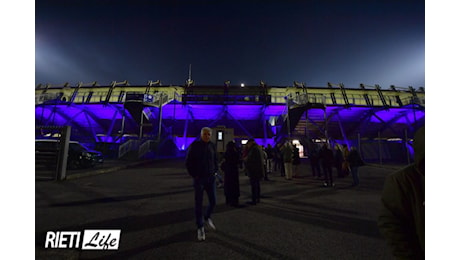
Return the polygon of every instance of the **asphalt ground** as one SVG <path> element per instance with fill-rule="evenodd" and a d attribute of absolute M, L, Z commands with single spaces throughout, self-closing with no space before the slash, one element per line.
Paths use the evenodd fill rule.
<path fill-rule="evenodd" d="M 357 187 L 351 187 L 352 177 L 336 179 L 336 188 L 322 187 L 322 181 L 313 178 L 307 161 L 303 160 L 299 171 L 300 177 L 287 181 L 277 173 L 272 174 L 269 181 L 261 181 L 262 202 L 254 206 L 245 204 L 250 198 L 249 179 L 240 171 L 241 208 L 226 206 L 223 189 L 217 189 L 217 204 L 212 218 L 217 228 L 215 231 L 206 229 L 206 240 L 198 242 L 194 217 L 194 193 L 191 179 L 185 172 L 183 159 L 168 160 L 135 162 L 112 162 L 102 167 L 71 173 L 65 181 L 35 180 L 35 259 L 253 259 L 392 259 L 389 250 L 378 230 L 376 221 L 380 205 L 379 200 L 385 176 L 394 171 L 396 166 L 386 167 L 367 165 L 360 168 L 361 184 Z M 119 250 L 107 250 L 55 249 L 45 248 L 46 231 L 82 231 L 88 229 L 121 229 Z"/>

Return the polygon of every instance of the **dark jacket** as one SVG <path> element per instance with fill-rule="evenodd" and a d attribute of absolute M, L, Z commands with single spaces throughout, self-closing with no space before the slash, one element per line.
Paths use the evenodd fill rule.
<path fill-rule="evenodd" d="M 224 173 L 224 193 L 227 198 L 229 203 L 236 203 L 236 201 L 240 195 L 239 180 L 239 172 L 238 168 L 240 161 L 240 154 L 233 143 L 229 144 L 231 145 L 227 145 L 227 149 L 224 155 L 223 169 Z"/>
<path fill-rule="evenodd" d="M 247 174 L 249 178 L 254 178 L 259 179 L 263 177 L 264 175 L 264 161 L 262 148 L 259 145 L 255 144 L 249 149 L 247 157 L 246 162 L 246 164 Z"/>
<path fill-rule="evenodd" d="M 381 232 L 385 238 L 392 251 L 392 254 L 398 259 L 424 259 L 425 237 L 425 208 L 424 203 L 425 199 L 424 188 L 425 190 L 424 151 L 424 132 L 422 137 L 416 135 L 414 143 L 415 159 L 414 164 L 408 166 L 388 176 L 386 179 L 381 199 L 382 207 L 378 220 L 378 225 Z"/>
<path fill-rule="evenodd" d="M 344 157 L 342 151 L 340 149 L 336 149 L 334 153 L 334 161 L 336 166 L 338 167 L 342 167 L 342 164 L 344 160 Z"/>
<path fill-rule="evenodd" d="M 332 151 L 332 150 L 325 146 L 323 146 L 323 147 L 320 151 L 320 158 L 322 165 L 326 166 L 332 166 L 334 162 L 334 155 Z"/>
<path fill-rule="evenodd" d="M 189 146 L 186 157 L 186 167 L 189 174 L 193 177 L 208 177 L 214 175 L 218 170 L 218 160 L 217 155 L 216 148 L 215 144 L 211 142 L 206 143 L 201 140 L 195 141 Z"/>
<path fill-rule="evenodd" d="M 300 164 L 300 160 L 299 149 L 296 147 L 294 147 L 293 150 L 293 156 L 292 163 L 293 165 L 297 165 Z"/>
<path fill-rule="evenodd" d="M 347 160 L 351 168 L 352 167 L 357 167 L 365 165 L 357 150 L 356 149 L 352 149 L 349 153 L 348 158 L 348 160 Z"/>
<path fill-rule="evenodd" d="M 292 146 L 286 144 L 282 146 L 281 151 L 280 149 L 282 156 L 284 164 L 285 163 L 292 163 L 293 158 L 294 154 L 294 152 Z"/>
<path fill-rule="evenodd" d="M 227 174 L 227 172 L 236 172 L 236 175 L 238 175 L 238 166 L 240 162 L 240 154 L 237 149 L 234 145 L 227 145 L 227 149 L 225 152 L 224 157 L 224 161 L 221 166 L 223 171 Z"/>

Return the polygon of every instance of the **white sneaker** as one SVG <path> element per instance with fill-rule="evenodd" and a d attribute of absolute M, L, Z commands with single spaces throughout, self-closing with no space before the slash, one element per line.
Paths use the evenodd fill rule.
<path fill-rule="evenodd" d="M 214 230 L 216 230 L 216 228 L 211 219 L 209 217 L 206 221 L 205 219 L 205 223 L 207 224 L 207 226 Z"/>
<path fill-rule="evenodd" d="M 205 239 L 205 234 L 204 227 L 202 227 L 198 229 L 197 232 L 197 237 L 199 241 L 204 241 Z"/>

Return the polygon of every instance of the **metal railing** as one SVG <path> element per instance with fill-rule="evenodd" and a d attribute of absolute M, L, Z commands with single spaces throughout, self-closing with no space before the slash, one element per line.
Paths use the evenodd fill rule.
<path fill-rule="evenodd" d="M 118 158 L 122 158 L 123 157 L 127 154 L 132 151 L 137 151 L 139 147 L 139 140 L 135 140 L 131 139 L 119 146 L 119 149 Z"/>
<path fill-rule="evenodd" d="M 103 102 L 118 103 L 122 103 L 126 101 L 127 94 L 131 94 L 136 93 L 146 98 L 144 102 L 146 105 L 159 106 L 160 103 L 167 103 L 173 100 L 180 102 L 186 101 L 204 103 L 219 102 L 240 103 L 247 102 L 271 104 L 282 104 L 286 102 L 286 97 L 292 97 L 297 104 L 314 103 L 345 105 L 350 104 L 368 106 L 385 106 L 397 107 L 401 105 L 418 104 L 424 107 L 424 93 L 417 92 L 417 96 L 413 96 L 409 92 L 377 91 L 347 89 L 343 91 L 347 93 L 347 100 L 344 99 L 343 92 L 339 89 L 317 89 L 307 90 L 308 92 L 300 92 L 296 89 L 287 88 L 282 90 L 275 88 L 266 92 L 266 95 L 247 94 L 239 95 L 227 95 L 214 93 L 195 95 L 193 93 L 187 94 L 179 88 L 164 89 L 153 93 L 146 93 L 137 90 L 133 92 L 128 89 L 115 89 L 110 92 L 110 88 L 97 87 L 92 89 L 80 89 L 78 92 L 73 89 L 50 89 L 45 93 L 40 93 L 36 92 L 36 104 L 41 104 L 51 100 L 66 102 L 81 103 L 99 103 Z M 332 99 L 331 93 L 335 94 Z"/>
<path fill-rule="evenodd" d="M 314 93 L 312 94 L 304 94 L 299 94 L 293 97 L 289 95 L 289 99 L 295 104 L 300 105 L 304 105 L 309 103 L 313 103 L 327 105 L 333 104 L 332 98 L 330 95 Z M 425 99 L 421 97 L 411 97 L 399 98 L 399 96 L 393 95 L 385 95 L 384 97 L 386 104 L 390 107 L 397 107 L 409 105 L 414 104 L 422 106 L 425 106 Z M 351 94 L 348 98 L 349 103 L 353 105 L 360 105 L 365 106 L 369 105 L 373 106 L 382 106 L 384 105 L 381 99 L 378 95 L 367 95 L 370 104 L 367 103 L 363 95 Z M 337 105 L 345 105 L 346 103 L 343 97 L 335 96 L 335 101 Z M 272 99 L 279 100 L 286 97 L 272 96 Z"/>
<path fill-rule="evenodd" d="M 150 152 L 151 143 L 154 142 L 151 140 L 147 140 L 139 146 L 138 154 L 138 158 L 142 158 L 143 156 L 149 152 Z"/>
<path fill-rule="evenodd" d="M 45 93 L 41 94 L 35 95 L 35 105 L 42 104 L 48 101 L 57 100 L 59 99 L 61 95 L 58 93 Z"/>

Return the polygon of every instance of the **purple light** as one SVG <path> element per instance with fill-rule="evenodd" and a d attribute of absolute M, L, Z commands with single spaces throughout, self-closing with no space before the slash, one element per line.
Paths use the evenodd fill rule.
<path fill-rule="evenodd" d="M 97 105 L 84 105 L 84 108 L 87 109 L 93 113 L 100 119 L 111 119 L 109 120 L 116 119 L 122 119 L 122 113 L 117 111 L 122 111 L 124 106 L 120 105 L 113 105 L 113 107 L 100 104 L 95 104 Z"/>
<path fill-rule="evenodd" d="M 221 105 L 190 105 L 194 119 L 199 120 L 206 120 L 215 119 L 222 114 L 223 110 L 223 106 Z"/>
<path fill-rule="evenodd" d="M 259 118 L 262 112 L 262 110 L 263 106 L 259 105 L 231 105 L 233 106 L 228 106 L 228 111 L 229 113 L 234 119 L 239 120 L 255 120 Z"/>
<path fill-rule="evenodd" d="M 187 149 L 192 142 L 196 140 L 196 138 L 192 137 L 176 137 L 178 136 L 174 137 L 174 142 L 179 150 L 183 151 Z"/>
<path fill-rule="evenodd" d="M 268 116 L 278 116 L 282 114 L 285 111 L 286 107 L 285 105 L 269 105 L 271 106 L 267 106 L 265 110 L 265 115 Z"/>
<path fill-rule="evenodd" d="M 169 120 L 175 119 L 182 122 L 176 122 L 174 135 L 178 135 L 177 130 L 186 120 L 195 120 L 212 121 L 214 126 L 222 124 L 240 131 L 242 135 L 253 135 L 262 136 L 261 132 L 263 120 L 268 120 L 272 117 L 278 117 L 286 112 L 286 106 L 282 104 L 265 106 L 241 104 L 237 105 L 210 105 L 192 104 L 186 105 L 169 103 L 162 108 L 162 116 L 164 125 L 172 124 Z M 122 104 L 59 104 L 55 105 L 51 104 L 44 106 L 35 106 L 36 125 L 71 125 L 73 130 L 80 128 L 81 133 L 92 135 L 97 142 L 120 142 L 116 135 L 121 129 L 124 108 Z M 326 106 L 326 110 L 317 108 L 309 109 L 307 113 L 309 120 L 320 122 L 324 120 L 326 111 L 326 117 L 332 121 L 338 120 L 344 124 L 351 122 L 355 123 L 366 120 L 373 124 L 391 124 L 410 125 L 424 120 L 426 112 L 405 107 L 384 109 L 373 107 L 353 107 L 347 108 L 339 106 Z M 138 120 L 134 120 L 127 109 L 124 128 L 125 133 L 132 133 L 139 128 Z M 179 150 L 185 150 L 197 138 L 191 137 L 174 137 L 174 142 Z M 155 124 L 154 129 L 156 129 L 158 123 L 159 107 L 145 107 L 151 112 L 150 123 Z M 269 144 L 274 145 L 273 139 L 256 138 L 257 143 L 265 146 Z M 266 130 L 276 134 L 279 129 L 279 125 L 272 126 Z M 190 129 L 194 121 L 190 121 L 188 128 Z M 228 115 L 225 119 L 225 109 L 227 109 Z M 391 127 L 386 127 L 390 132 Z M 179 135 L 183 134 L 182 129 Z"/>
<path fill-rule="evenodd" d="M 415 112 L 413 109 L 407 108 L 392 108 L 388 110 L 389 111 L 384 110 L 376 112 L 375 114 L 377 117 L 374 116 L 371 118 L 371 122 L 376 123 L 381 123 L 381 119 L 385 122 L 399 123 L 406 124 L 411 124 L 415 122 L 417 120 L 419 120 L 424 117 L 425 113 L 422 111 L 416 110 Z M 414 118 L 414 112 L 415 114 L 415 121 Z"/>

